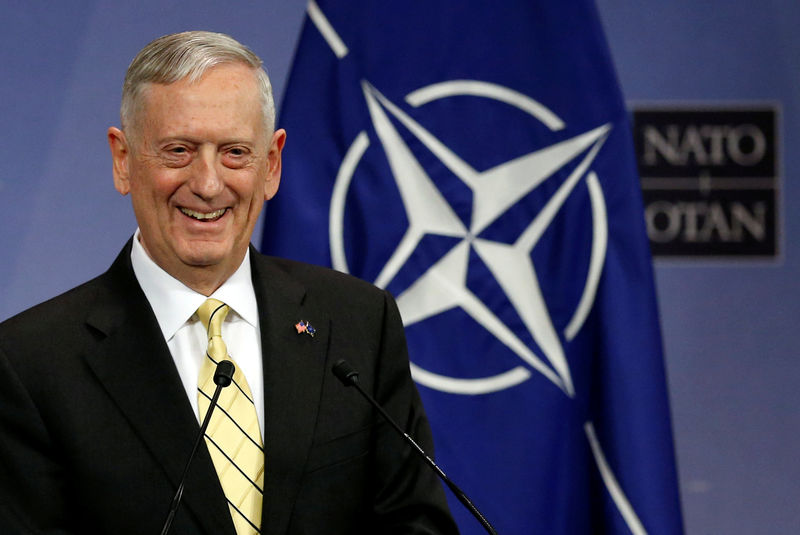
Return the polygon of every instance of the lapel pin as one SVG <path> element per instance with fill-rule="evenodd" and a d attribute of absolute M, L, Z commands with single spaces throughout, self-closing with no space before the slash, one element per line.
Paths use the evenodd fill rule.
<path fill-rule="evenodd" d="M 313 337 L 316 331 L 314 327 L 308 322 L 304 320 L 301 320 L 294 326 L 298 334 L 305 333 Z"/>

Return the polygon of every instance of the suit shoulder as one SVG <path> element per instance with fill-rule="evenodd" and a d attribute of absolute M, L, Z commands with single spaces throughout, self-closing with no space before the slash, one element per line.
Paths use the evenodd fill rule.
<path fill-rule="evenodd" d="M 343 315 L 379 317 L 383 315 L 387 306 L 393 309 L 397 307 L 389 293 L 367 282 L 350 275 L 320 266 L 282 258 L 260 256 L 267 268 L 260 272 L 265 276 L 277 278 L 271 281 L 279 287 L 282 281 L 304 296 L 304 301 L 324 308 L 338 316 Z"/>
<path fill-rule="evenodd" d="M 30 338 L 38 336 L 44 336 L 48 333 L 56 332 L 74 325 L 84 317 L 81 311 L 85 310 L 88 304 L 95 300 L 97 295 L 103 289 L 102 275 L 23 311 L 0 323 L 0 338 L 6 339 L 15 338 Z"/>
<path fill-rule="evenodd" d="M 261 256 L 268 262 L 305 285 L 308 289 L 322 288 L 329 290 L 339 289 L 344 292 L 378 296 L 385 294 L 383 290 L 370 283 L 351 275 L 328 268 L 316 265 L 278 257 Z"/>

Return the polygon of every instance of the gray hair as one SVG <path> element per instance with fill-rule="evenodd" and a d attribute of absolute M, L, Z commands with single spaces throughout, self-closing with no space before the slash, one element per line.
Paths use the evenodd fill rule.
<path fill-rule="evenodd" d="M 253 68 L 257 77 L 262 103 L 263 117 L 268 135 L 272 134 L 274 128 L 275 112 L 271 85 L 260 58 L 247 47 L 225 34 L 202 31 L 190 31 L 163 36 L 146 45 L 133 60 L 128 68 L 123 86 L 120 114 L 123 129 L 133 129 L 136 114 L 141 111 L 141 94 L 148 84 L 169 84 L 185 79 L 192 83 L 201 78 L 205 72 L 217 65 L 235 63 L 245 64 Z"/>

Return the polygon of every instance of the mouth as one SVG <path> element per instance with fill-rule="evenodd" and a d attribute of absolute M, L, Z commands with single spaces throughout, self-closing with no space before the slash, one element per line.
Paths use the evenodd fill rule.
<path fill-rule="evenodd" d="M 211 222 L 215 221 L 219 219 L 224 215 L 228 208 L 225 208 L 211 212 L 203 213 L 205 212 L 200 212 L 181 207 L 180 210 L 183 214 L 193 219 L 200 221 L 207 222 Z"/>

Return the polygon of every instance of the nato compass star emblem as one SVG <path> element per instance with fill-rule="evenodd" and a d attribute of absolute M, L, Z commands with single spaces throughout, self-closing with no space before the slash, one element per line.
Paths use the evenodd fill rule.
<path fill-rule="evenodd" d="M 590 263 L 580 300 L 562 334 L 568 342 L 578 333 L 592 307 L 605 255 L 608 234 L 603 192 L 591 165 L 609 135 L 611 124 L 604 124 L 578 135 L 512 159 L 479 172 L 366 80 L 361 85 L 371 122 L 384 151 L 409 222 L 404 235 L 374 281 L 379 288 L 389 285 L 427 235 L 457 238 L 457 243 L 395 298 L 406 328 L 458 306 L 520 359 L 520 364 L 508 370 L 491 376 L 465 379 L 436 374 L 412 363 L 412 374 L 416 382 L 435 389 L 456 394 L 483 394 L 509 388 L 526 381 L 535 370 L 572 398 L 574 387 L 566 355 L 546 304 L 531 253 L 577 185 L 585 181 L 591 201 L 593 230 Z M 540 103 L 506 87 L 475 80 L 460 80 L 438 83 L 413 91 L 404 98 L 407 104 L 415 108 L 434 101 L 463 94 L 504 102 L 530 115 L 554 132 L 566 127 L 563 121 Z M 345 201 L 355 171 L 371 140 L 364 130 L 352 142 L 338 172 L 331 200 L 329 228 L 333 268 L 349 272 L 344 244 L 344 223 Z M 481 233 L 535 188 L 539 187 L 563 168 L 572 170 L 520 235 L 503 242 L 483 237 Z M 467 285 L 470 250 L 476 252 L 506 296 L 542 354 L 535 353 Z M 467 223 L 461 220 L 395 126 L 400 124 L 472 192 L 471 220 Z"/>

